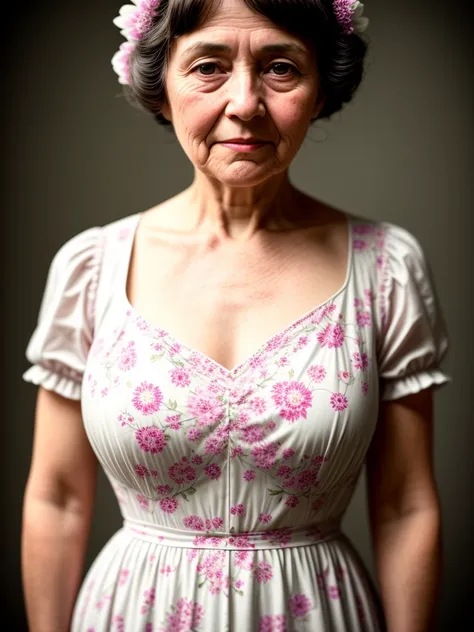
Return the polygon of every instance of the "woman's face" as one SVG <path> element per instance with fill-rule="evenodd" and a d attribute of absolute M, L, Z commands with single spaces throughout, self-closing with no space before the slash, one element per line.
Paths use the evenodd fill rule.
<path fill-rule="evenodd" d="M 177 39 L 172 48 L 166 77 L 167 104 L 162 113 L 172 122 L 179 141 L 195 167 L 210 177 L 230 186 L 249 186 L 258 184 L 287 169 L 302 144 L 312 118 L 316 116 L 322 106 L 318 101 L 318 76 L 315 55 L 309 46 L 296 37 L 284 32 L 263 16 L 253 12 L 240 0 L 223 0 L 218 12 L 199 29 Z"/>

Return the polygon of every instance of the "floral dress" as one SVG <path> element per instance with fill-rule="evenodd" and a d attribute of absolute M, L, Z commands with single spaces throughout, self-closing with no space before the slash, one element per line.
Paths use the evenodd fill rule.
<path fill-rule="evenodd" d="M 84 425 L 91 444 L 115 492 L 124 524 L 110 539 L 88 571 L 75 604 L 72 632 L 278 632 L 377 632 L 384 628 L 379 602 L 362 562 L 340 525 L 356 485 L 376 426 L 380 400 L 392 400 L 448 381 L 439 365 L 449 345 L 425 255 L 412 234 L 392 224 L 349 217 L 350 251 L 345 282 L 337 293 L 270 339 L 250 357 L 231 371 L 142 318 L 127 300 L 125 285 L 139 213 L 102 227 L 93 227 L 72 238 L 59 250 L 51 265 L 37 325 L 26 352 L 32 365 L 23 378 L 82 403 Z"/>

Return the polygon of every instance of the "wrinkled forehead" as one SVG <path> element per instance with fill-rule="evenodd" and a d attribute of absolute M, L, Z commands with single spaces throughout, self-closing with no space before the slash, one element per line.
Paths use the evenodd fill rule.
<path fill-rule="evenodd" d="M 230 52 L 230 48 L 236 50 L 240 45 L 249 47 L 255 50 L 265 49 L 268 53 L 272 47 L 275 54 L 289 52 L 297 54 L 311 54 L 312 46 L 297 36 L 288 32 L 281 26 L 275 23 L 265 15 L 254 10 L 243 0 L 210 0 L 205 6 L 205 11 L 198 26 L 189 32 L 177 37 L 173 44 L 171 53 L 184 54 L 192 54 L 200 52 L 204 54 L 217 54 L 221 52 Z"/>
<path fill-rule="evenodd" d="M 221 26 L 230 26 L 244 29 L 250 26 L 259 24 L 271 28 L 276 26 L 269 18 L 252 8 L 249 3 L 244 0 L 209 0 L 204 4 L 206 10 L 203 16 L 202 28 L 213 28 Z"/>

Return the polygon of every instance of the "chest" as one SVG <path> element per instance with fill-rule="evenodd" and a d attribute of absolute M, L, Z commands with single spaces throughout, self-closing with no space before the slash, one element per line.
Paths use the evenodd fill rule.
<path fill-rule="evenodd" d="M 340 290 L 344 284 L 348 267 L 348 248 L 337 251 L 317 247 L 309 234 L 294 238 L 266 241 L 258 240 L 251 246 L 239 246 L 203 251 L 195 246 L 177 247 L 169 244 L 140 242 L 132 258 L 128 277 L 127 294 L 134 308 L 148 323 L 165 330 L 184 344 L 198 350 L 228 370 L 246 360 L 272 336 L 280 332 Z"/>
<path fill-rule="evenodd" d="M 153 327 L 132 309 L 122 314 L 118 323 L 116 304 L 112 301 L 90 353 L 83 392 L 83 411 L 86 428 L 94 449 L 115 479 L 133 487 L 155 481 L 142 479 L 143 472 L 156 472 L 161 481 L 180 463 L 196 458 L 196 463 L 213 464 L 217 472 L 228 470 L 239 482 L 249 465 L 266 478 L 279 477 L 279 465 L 296 471 L 304 461 L 317 455 L 328 455 L 343 466 L 327 469 L 327 486 L 344 484 L 349 464 L 357 471 L 367 449 L 376 420 L 378 383 L 372 329 L 368 318 L 357 319 L 357 302 L 350 283 L 347 289 L 270 339 L 240 365 L 228 370 L 198 350 L 188 347 L 164 330 Z M 131 466 L 138 475 L 127 479 Z M 140 488 L 140 494 L 149 495 L 153 490 Z M 203 469 L 202 482 L 208 480 Z"/>
<path fill-rule="evenodd" d="M 167 472 L 190 454 L 208 465 L 211 459 L 223 472 L 226 467 L 241 481 L 243 475 L 232 455 L 239 455 L 259 471 L 277 473 L 278 465 L 287 464 L 286 455 L 292 453 L 295 467 L 309 455 L 336 454 L 344 464 L 361 463 L 377 419 L 378 383 L 374 328 L 375 301 L 369 292 L 372 267 L 354 259 L 345 283 L 338 285 L 330 298 L 318 293 L 323 286 L 326 292 L 334 290 L 306 257 L 295 254 L 292 260 L 268 256 L 269 270 L 262 273 L 256 260 L 239 256 L 215 266 L 211 259 L 189 259 L 170 250 L 165 270 L 140 256 L 133 264 L 130 303 L 116 297 L 124 296 L 118 286 L 101 285 L 98 293 L 106 298 L 85 374 L 83 405 L 85 425 L 93 447 L 115 479 L 125 481 L 130 467 L 138 466 L 141 472 Z M 327 480 L 332 487 L 339 476 L 345 477 L 345 469 L 336 468 Z M 143 482 L 138 473 L 132 485 Z M 132 464 L 124 471 L 123 458 Z M 228 465 L 229 455 L 236 469 Z"/>

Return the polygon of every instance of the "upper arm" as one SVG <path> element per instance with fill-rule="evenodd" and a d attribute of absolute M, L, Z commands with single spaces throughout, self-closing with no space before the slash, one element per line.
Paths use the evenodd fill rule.
<path fill-rule="evenodd" d="M 83 426 L 80 402 L 84 372 L 93 337 L 96 292 L 103 253 L 104 235 L 100 228 L 95 227 L 80 233 L 61 246 L 52 261 L 48 273 L 36 327 L 30 339 L 26 354 L 32 365 L 23 376 L 25 380 L 39 386 L 37 399 L 32 461 L 26 492 L 26 499 L 33 498 L 63 506 L 65 503 L 90 507 L 94 496 L 96 471 L 96 461 Z"/>
<path fill-rule="evenodd" d="M 38 393 L 35 420 L 35 426 L 32 459 L 27 488 L 27 496 L 34 497 L 60 506 L 73 503 L 75 508 L 90 510 L 94 501 L 97 466 L 97 461 L 84 429 L 79 401 L 68 399 L 58 394 L 40 387 Z"/>
<path fill-rule="evenodd" d="M 438 508 L 438 499 L 433 469 L 433 389 L 425 389 L 417 393 L 392 401 L 382 402 L 377 425 L 367 456 L 367 477 L 369 510 L 372 521 L 379 522 L 417 510 Z"/>
<path fill-rule="evenodd" d="M 378 272 L 378 297 L 376 315 L 378 344 L 377 361 L 380 384 L 380 404 L 379 417 L 366 460 L 369 508 L 372 521 L 380 522 L 422 509 L 438 509 L 439 505 L 433 470 L 433 390 L 450 380 L 441 367 L 449 345 L 447 330 L 429 264 L 420 244 L 408 231 L 394 225 L 386 224 L 383 231 Z"/>

